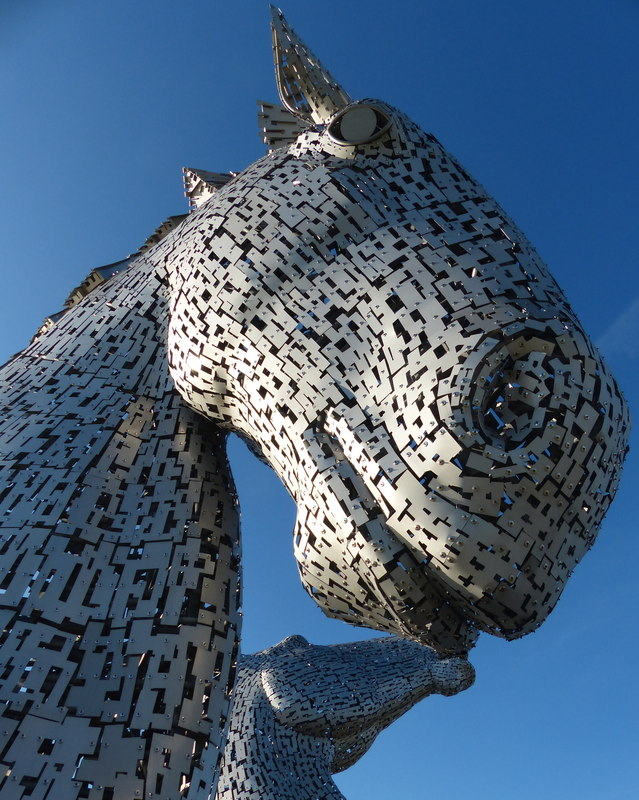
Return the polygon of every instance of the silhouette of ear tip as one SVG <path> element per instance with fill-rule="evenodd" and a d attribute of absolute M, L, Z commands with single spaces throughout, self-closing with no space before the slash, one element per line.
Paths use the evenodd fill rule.
<path fill-rule="evenodd" d="M 351 98 L 322 65 L 319 60 L 305 44 L 288 23 L 281 10 L 271 5 L 271 27 L 277 87 L 282 104 L 292 113 L 304 119 L 318 123 L 324 123 L 338 111 L 344 108 L 351 102 Z"/>

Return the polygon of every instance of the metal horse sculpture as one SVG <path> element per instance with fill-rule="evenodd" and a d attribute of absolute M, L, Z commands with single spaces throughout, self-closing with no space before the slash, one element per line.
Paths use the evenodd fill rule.
<path fill-rule="evenodd" d="M 193 212 L 112 278 L 95 288 L 3 369 L 0 459 L 3 466 L 0 613 L 2 617 L 0 789 L 4 798 L 206 798 L 212 789 L 228 714 L 239 628 L 239 548 L 236 500 L 224 448 L 226 430 L 238 431 L 272 465 L 298 504 L 295 551 L 304 585 L 328 615 L 432 645 L 441 654 L 464 654 L 480 630 L 511 639 L 534 630 L 551 611 L 576 562 L 591 545 L 614 492 L 626 442 L 627 411 L 619 390 L 548 271 L 511 220 L 438 142 L 389 106 L 376 101 L 353 102 L 274 11 L 276 71 L 284 110 L 263 105 L 262 119 L 271 152 L 231 180 L 190 171 Z"/>
<path fill-rule="evenodd" d="M 434 693 L 449 696 L 468 688 L 474 680 L 474 670 L 464 657 L 440 658 L 432 648 L 404 639 L 394 637 L 330 646 L 311 645 L 302 636 L 292 636 L 277 645 L 254 655 L 242 656 L 234 693 L 233 706 L 216 800 L 345 800 L 330 776 L 351 767 L 368 749 L 378 733 L 422 699 Z"/>

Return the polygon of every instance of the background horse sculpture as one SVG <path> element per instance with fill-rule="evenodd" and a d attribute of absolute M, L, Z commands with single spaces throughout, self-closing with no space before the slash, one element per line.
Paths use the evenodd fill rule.
<path fill-rule="evenodd" d="M 227 743 L 222 764 L 217 799 L 272 800 L 287 798 L 321 798 L 325 800 L 344 800 L 330 776 L 349 768 L 368 750 L 378 733 L 422 699 L 431 694 L 453 695 L 469 687 L 474 680 L 474 672 L 467 660 L 459 657 L 441 658 L 429 647 L 395 637 L 331 646 L 310 645 L 302 636 L 292 636 L 277 645 L 257 654 L 242 657 L 239 667 Z"/>
<path fill-rule="evenodd" d="M 238 534 L 234 492 L 224 453 L 224 430 L 234 429 L 251 439 L 282 479 L 298 504 L 295 544 L 302 579 L 319 605 L 332 616 L 431 643 L 441 652 L 465 653 L 480 629 L 511 639 L 535 629 L 552 609 L 575 563 L 591 543 L 615 489 L 627 431 L 627 411 L 615 383 L 543 264 L 511 221 L 434 139 L 382 102 L 353 103 L 276 13 L 274 19 L 278 85 L 288 113 L 264 107 L 264 125 L 274 151 L 219 189 L 209 180 L 210 199 L 120 273 L 88 295 L 3 370 L 2 458 L 7 477 L 3 495 L 2 662 L 4 797 L 206 797 L 212 787 L 226 719 L 238 631 Z M 198 414 L 186 409 L 174 392 L 169 371 L 181 395 Z"/>

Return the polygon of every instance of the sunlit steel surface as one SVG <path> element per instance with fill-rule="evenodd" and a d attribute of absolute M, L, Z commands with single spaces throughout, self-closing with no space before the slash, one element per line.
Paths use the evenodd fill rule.
<path fill-rule="evenodd" d="M 166 220 L 136 256 L 93 272 L 69 298 L 67 311 L 49 318 L 31 345 L 3 368 L 0 456 L 3 465 L 0 606 L 3 620 L 0 790 L 3 798 L 205 798 L 212 789 L 228 711 L 238 633 L 239 546 L 236 501 L 224 449 L 225 430 L 238 431 L 272 465 L 297 502 L 295 550 L 304 586 L 328 615 L 429 644 L 442 654 L 464 654 L 481 630 L 511 639 L 536 629 L 554 606 L 575 564 L 592 543 L 616 488 L 627 439 L 628 414 L 618 388 L 547 269 L 513 222 L 432 136 L 382 101 L 352 101 L 275 11 L 273 27 L 281 108 L 262 103 L 259 119 L 271 151 L 239 175 L 184 171 L 191 213 Z"/>

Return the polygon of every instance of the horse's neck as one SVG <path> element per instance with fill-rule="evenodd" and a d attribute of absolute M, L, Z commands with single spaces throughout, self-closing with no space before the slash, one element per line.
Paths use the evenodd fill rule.
<path fill-rule="evenodd" d="M 80 753 L 86 754 L 74 780 L 115 789 L 115 796 L 178 796 L 183 783 L 191 781 L 190 797 L 206 797 L 213 777 L 220 730 L 224 726 L 238 628 L 238 518 L 222 434 L 183 405 L 168 377 L 164 336 L 167 303 L 165 285 L 152 264 L 138 263 L 85 300 L 5 368 L 0 430 L 0 455 L 6 475 L 0 510 L 2 522 L 0 592 L 3 633 L 1 702 L 16 715 L 29 712 L 50 720 L 52 753 L 41 752 L 41 725 L 20 723 L 20 731 L 39 731 L 40 739 L 15 741 L 2 755 L 16 777 L 37 775 L 58 786 L 60 796 L 70 796 L 70 781 Z M 143 776 L 137 764 L 144 753 L 161 753 L 147 758 Z"/>

